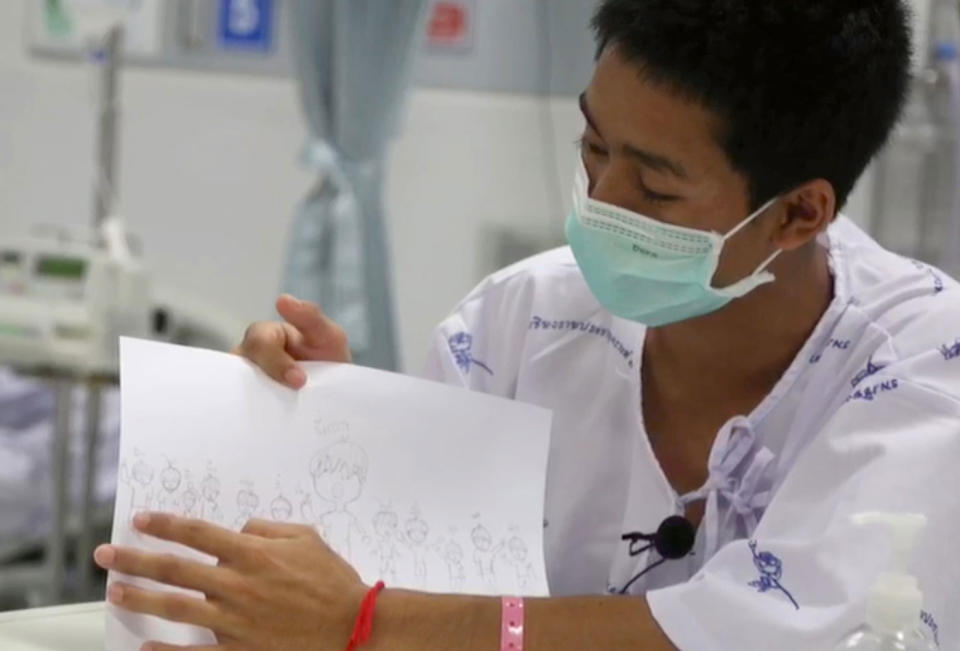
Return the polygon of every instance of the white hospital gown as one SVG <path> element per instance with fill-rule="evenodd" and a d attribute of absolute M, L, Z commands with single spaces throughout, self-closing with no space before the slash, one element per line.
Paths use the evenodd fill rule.
<path fill-rule="evenodd" d="M 631 594 L 646 594 L 657 622 L 680 649 L 824 649 L 862 621 L 867 590 L 891 556 L 885 531 L 851 525 L 849 516 L 860 511 L 922 512 L 930 518 L 911 565 L 925 592 L 925 607 L 917 623 L 945 649 L 960 649 L 960 376 L 960 285 L 936 269 L 886 252 L 848 220 L 840 216 L 821 241 L 829 250 L 836 295 L 814 332 L 768 397 L 751 413 L 732 419 L 718 433 L 709 462 L 710 480 L 701 492 L 708 504 L 692 555 L 655 568 L 631 586 Z M 568 249 L 562 248 L 535 257 L 488 277 L 437 329 L 426 373 L 429 378 L 553 409 L 554 417 L 546 490 L 545 553 L 552 595 L 614 592 L 659 557 L 651 551 L 632 557 L 621 535 L 633 531 L 652 533 L 666 516 L 682 512 L 682 501 L 666 480 L 643 430 L 639 367 L 645 327 L 610 315 L 592 297 Z"/>

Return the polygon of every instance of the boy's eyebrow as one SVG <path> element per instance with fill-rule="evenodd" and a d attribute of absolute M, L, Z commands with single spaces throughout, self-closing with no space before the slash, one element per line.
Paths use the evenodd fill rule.
<path fill-rule="evenodd" d="M 592 130 L 602 137 L 602 135 L 596 124 L 588 107 L 586 99 L 586 93 L 585 91 L 580 94 L 578 99 L 581 112 L 586 122 Z"/>
<path fill-rule="evenodd" d="M 678 163 L 664 156 L 631 146 L 626 144 L 624 151 L 631 156 L 637 159 L 642 164 L 655 170 L 668 172 L 680 178 L 689 178 L 683 167 Z"/>
<path fill-rule="evenodd" d="M 663 155 L 629 145 L 624 145 L 624 151 L 643 165 L 657 171 L 668 172 L 682 179 L 688 178 L 688 174 L 681 164 Z M 579 106 L 585 120 L 592 130 L 603 138 L 589 109 L 586 98 L 586 93 L 582 92 L 579 97 Z"/>

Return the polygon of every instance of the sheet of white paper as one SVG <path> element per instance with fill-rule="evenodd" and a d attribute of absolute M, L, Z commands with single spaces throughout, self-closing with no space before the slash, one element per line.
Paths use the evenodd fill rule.
<path fill-rule="evenodd" d="M 140 535 L 129 525 L 132 514 L 142 510 L 169 511 L 239 529 L 251 517 L 312 524 L 370 583 L 382 578 L 391 586 L 442 592 L 545 595 L 547 591 L 542 540 L 543 502 L 551 414 L 543 409 L 408 377 L 349 365 L 307 364 L 308 385 L 298 393 L 283 387 L 237 356 L 124 338 L 121 343 L 121 451 L 113 543 L 214 561 L 194 551 Z M 130 650 L 149 639 L 181 644 L 213 642 L 210 631 L 110 609 L 107 617 L 108 651 Z M 120 576 L 124 580 L 159 589 L 149 582 Z"/>

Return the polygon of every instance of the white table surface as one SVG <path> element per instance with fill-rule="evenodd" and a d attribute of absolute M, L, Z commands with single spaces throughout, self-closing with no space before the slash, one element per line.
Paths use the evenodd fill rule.
<path fill-rule="evenodd" d="M 0 651 L 103 651 L 105 647 L 105 608 L 103 602 L 81 604 L 7 612 L 0 612 Z"/>

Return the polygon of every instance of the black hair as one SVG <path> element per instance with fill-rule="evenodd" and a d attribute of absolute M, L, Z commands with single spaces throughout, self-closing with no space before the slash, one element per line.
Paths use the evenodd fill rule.
<path fill-rule="evenodd" d="M 602 0 L 592 20 L 599 54 L 610 44 L 629 60 L 636 63 L 643 77 L 703 106 L 719 119 L 717 137 L 733 166 L 749 179 L 752 207 L 818 177 L 832 183 L 840 209 L 869 161 L 882 147 L 901 112 L 909 84 L 911 52 L 909 14 L 902 0 Z"/>

